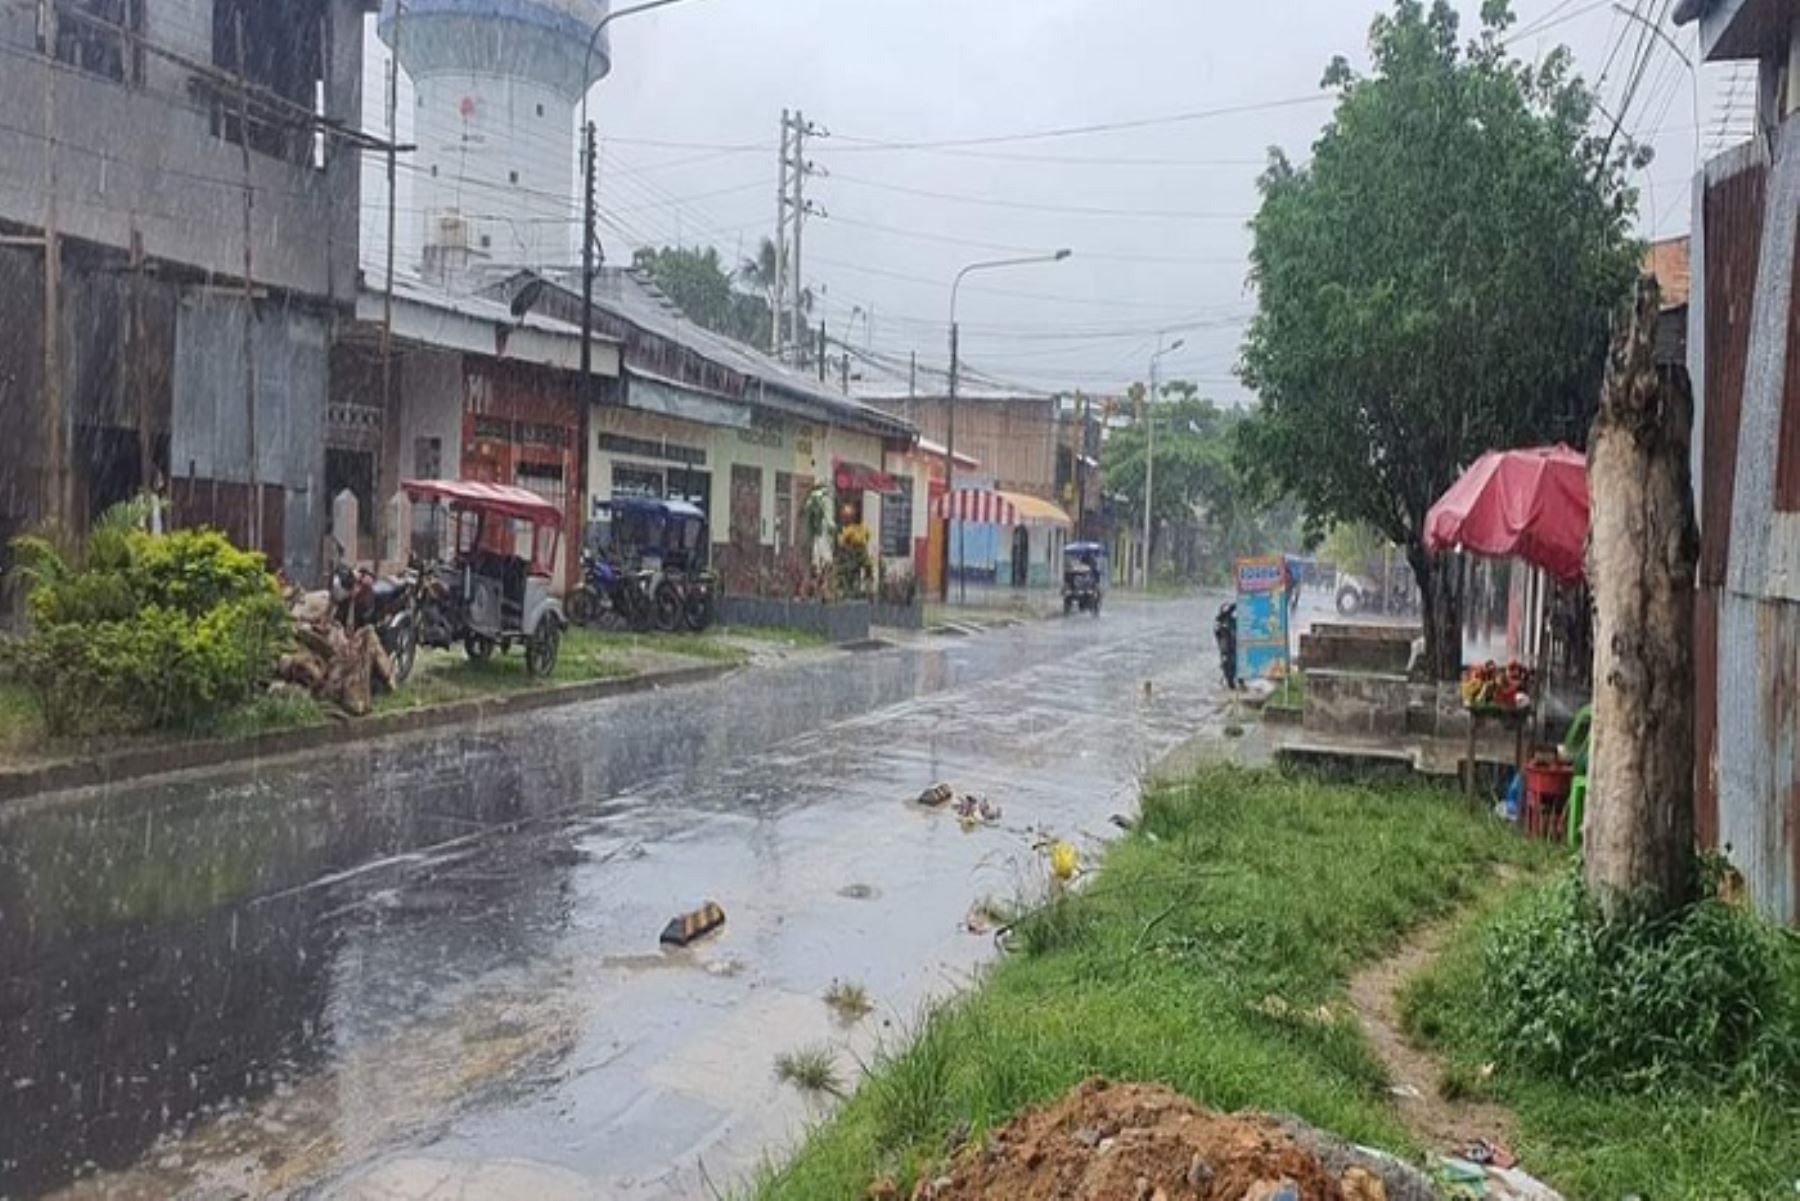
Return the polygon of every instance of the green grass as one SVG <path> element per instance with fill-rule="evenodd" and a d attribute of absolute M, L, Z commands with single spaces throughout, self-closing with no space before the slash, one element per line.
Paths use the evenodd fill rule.
<path fill-rule="evenodd" d="M 777 1078 L 805 1093 L 842 1096 L 844 1092 L 833 1053 L 829 1047 L 815 1046 L 780 1053 L 775 1057 L 774 1070 Z"/>
<path fill-rule="evenodd" d="M 1265 704 L 1265 709 L 1277 709 L 1299 711 L 1304 711 L 1307 698 L 1307 685 L 1304 673 L 1296 670 L 1285 676 Z"/>
<path fill-rule="evenodd" d="M 903 1196 L 942 1152 L 945 1134 L 965 1121 L 977 1135 L 1092 1075 L 1167 1083 L 1203 1103 L 1228 1110 L 1254 1106 L 1293 1113 L 1347 1137 L 1409 1153 L 1415 1149 L 1390 1105 L 1385 1074 L 1344 1006 L 1344 985 L 1354 966 L 1380 955 L 1414 925 L 1465 902 L 1490 884 L 1496 864 L 1541 864 L 1545 852 L 1438 790 L 1373 788 L 1216 767 L 1149 792 L 1137 831 L 1112 848 L 1091 888 L 1016 924 L 1009 956 L 974 993 L 922 1017 L 911 1046 L 880 1060 L 836 1119 L 818 1131 L 786 1167 L 767 1170 L 756 1186 L 762 1199 L 858 1197 L 876 1175 L 897 1175 Z M 1342 1016 L 1329 1023 L 1310 1016 L 1323 1004 Z"/>
<path fill-rule="evenodd" d="M 0 680 L 0 756 L 23 751 L 40 744 L 44 738 L 43 726 L 38 704 L 26 686 L 9 680 Z"/>
<path fill-rule="evenodd" d="M 1518 1113 L 1522 1142 L 1514 1150 L 1528 1157 L 1535 1173 L 1572 1198 L 1626 1196 L 1723 1199 L 1795 1196 L 1800 1174 L 1800 1102 L 1744 1087 L 1664 1086 L 1645 1093 L 1593 1087 L 1502 1070 L 1484 1083 L 1484 1091 Z M 1533 903 L 1532 889 L 1518 889 L 1462 927 L 1439 961 L 1405 990 L 1402 1013 L 1410 1035 L 1447 1056 L 1446 1073 L 1460 1079 L 1479 1078 L 1491 1041 L 1482 1012 L 1483 942 L 1495 925 Z M 1800 968 L 1794 969 L 1793 991 L 1800 996 Z"/>

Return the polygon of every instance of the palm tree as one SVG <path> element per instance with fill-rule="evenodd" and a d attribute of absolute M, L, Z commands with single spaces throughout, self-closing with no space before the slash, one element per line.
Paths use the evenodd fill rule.
<path fill-rule="evenodd" d="M 772 238 L 763 237 L 754 258 L 744 258 L 733 278 L 764 300 L 772 314 L 775 309 L 777 289 L 784 285 L 778 277 L 777 250 Z M 800 294 L 800 313 L 810 316 L 814 306 L 814 293 L 810 287 L 803 287 Z M 794 342 L 794 316 L 789 314 L 786 323 L 784 343 Z"/>

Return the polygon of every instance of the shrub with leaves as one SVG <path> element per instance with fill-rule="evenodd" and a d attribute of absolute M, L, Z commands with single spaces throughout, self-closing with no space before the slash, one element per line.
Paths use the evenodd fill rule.
<path fill-rule="evenodd" d="M 238 549 L 216 530 L 185 530 L 159 536 L 120 522 L 102 520 L 79 558 L 66 556 L 41 538 L 21 538 L 13 545 L 31 590 L 27 601 L 33 632 L 4 648 L 10 672 L 32 689 L 51 734 L 194 726 L 254 694 L 268 678 L 291 630 L 276 584 L 259 554 Z"/>
<path fill-rule="evenodd" d="M 1496 927 L 1485 948 L 1485 1005 L 1501 1060 L 1535 1074 L 1584 1083 L 1642 1090 L 1664 1084 L 1706 1082 L 1800 1090 L 1800 956 L 1790 939 L 1745 910 L 1710 897 L 1662 919 L 1604 920 L 1578 875 L 1571 874 Z"/>

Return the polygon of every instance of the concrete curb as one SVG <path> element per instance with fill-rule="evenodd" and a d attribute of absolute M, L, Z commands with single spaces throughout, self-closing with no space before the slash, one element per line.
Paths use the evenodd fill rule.
<path fill-rule="evenodd" d="M 715 680 L 742 669 L 740 664 L 711 664 L 616 679 L 602 680 L 448 703 L 407 711 L 271 733 L 247 739 L 199 741 L 105 753 L 84 760 L 66 760 L 23 769 L 0 770 L 0 805 L 45 793 L 139 781 L 176 772 L 381 739 L 397 735 L 507 717 L 545 709 Z"/>

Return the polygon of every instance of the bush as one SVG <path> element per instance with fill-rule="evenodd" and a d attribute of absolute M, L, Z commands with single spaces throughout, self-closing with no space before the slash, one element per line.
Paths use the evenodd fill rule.
<path fill-rule="evenodd" d="M 1604 920 L 1578 875 L 1572 874 L 1496 925 L 1484 949 L 1484 1005 L 1500 1060 L 1538 1075 L 1626 1089 L 1645 1089 L 1664 1084 L 1710 1083 L 1800 1089 L 1800 961 L 1786 937 L 1746 911 L 1717 899 L 1705 899 L 1663 919 Z"/>
<path fill-rule="evenodd" d="M 32 586 L 28 604 L 33 632 L 3 649 L 8 669 L 32 690 L 51 734 L 194 726 L 254 694 L 268 678 L 289 636 L 289 623 L 277 587 L 260 554 L 239 550 L 215 530 L 181 531 L 165 535 L 107 528 L 91 541 L 84 561 L 73 565 L 42 539 L 20 539 L 15 546 Z"/>

